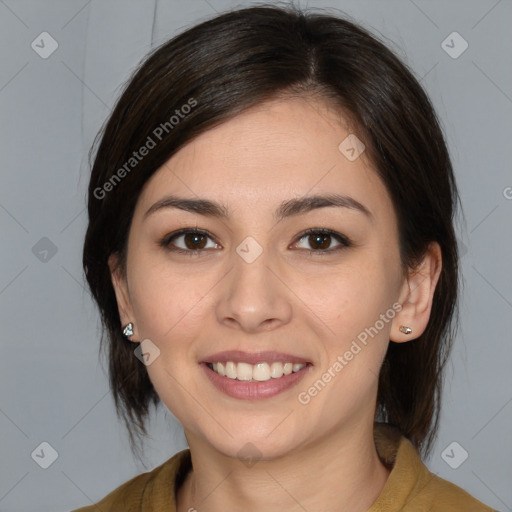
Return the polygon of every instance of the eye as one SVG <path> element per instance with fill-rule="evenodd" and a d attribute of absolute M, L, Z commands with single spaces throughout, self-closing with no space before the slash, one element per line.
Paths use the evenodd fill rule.
<path fill-rule="evenodd" d="M 160 242 L 160 245 L 171 251 L 192 255 L 193 254 L 197 254 L 205 249 L 216 248 L 220 247 L 211 237 L 208 232 L 198 229 L 183 229 L 165 236 Z M 207 247 L 208 238 L 213 242 L 213 246 Z"/>
<path fill-rule="evenodd" d="M 308 251 L 313 254 L 319 254 L 330 253 L 348 247 L 352 245 L 350 241 L 346 236 L 331 230 L 320 228 L 311 228 L 301 234 L 298 241 L 305 239 L 312 249 Z M 333 247 L 330 246 L 334 239 L 338 241 L 338 245 Z"/>
<path fill-rule="evenodd" d="M 211 249 L 220 248 L 220 245 L 216 243 L 208 232 L 200 229 L 187 228 L 172 233 L 165 236 L 158 244 L 170 251 L 190 255 L 197 255 L 201 252 L 207 249 Z M 298 239 L 299 242 L 304 239 L 310 245 L 311 249 L 306 248 L 311 254 L 320 255 L 333 252 L 353 245 L 346 236 L 331 230 L 322 228 L 311 228 L 301 234 Z M 337 241 L 339 244 L 332 247 L 332 241 Z M 213 244 L 208 247 L 208 239 Z M 298 245 L 297 241 L 294 245 Z"/>

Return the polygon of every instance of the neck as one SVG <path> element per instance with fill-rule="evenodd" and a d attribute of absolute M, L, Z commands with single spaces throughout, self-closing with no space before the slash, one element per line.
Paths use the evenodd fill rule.
<path fill-rule="evenodd" d="M 285 456 L 270 460 L 260 460 L 251 465 L 246 465 L 239 460 L 227 457 L 192 436 L 188 436 L 192 457 L 193 469 L 178 492 L 178 512 L 183 512 L 195 509 L 199 511 L 218 512 L 228 509 L 257 511 L 278 510 L 300 511 L 309 510 L 323 510 L 327 512 L 343 510 L 366 512 L 380 495 L 390 471 L 380 461 L 373 440 L 373 424 L 366 428 L 343 433 L 339 429 L 313 444 L 299 448 Z"/>

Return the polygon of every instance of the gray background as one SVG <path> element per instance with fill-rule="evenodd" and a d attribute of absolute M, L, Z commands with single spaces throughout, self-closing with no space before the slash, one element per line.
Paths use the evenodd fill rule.
<path fill-rule="evenodd" d="M 183 29 L 227 8 L 250 4 L 218 0 L 162 1 L 0 0 L 0 117 L 1 163 L 0 214 L 1 230 L 0 303 L 2 356 L 0 360 L 0 512 L 64 511 L 95 502 L 127 479 L 160 463 L 186 445 L 180 425 L 164 410 L 153 419 L 144 462 L 136 461 L 130 452 L 125 432 L 115 416 L 104 369 L 98 358 L 98 315 L 84 286 L 81 265 L 81 248 L 86 223 L 85 194 L 88 178 L 86 152 L 130 72 L 147 51 Z M 466 222 L 457 228 L 464 247 L 462 262 L 466 290 L 461 304 L 462 325 L 448 370 L 439 437 L 428 464 L 431 470 L 463 487 L 479 499 L 502 511 L 512 511 L 512 338 L 511 218 L 512 214 L 512 66 L 511 0 L 452 1 L 400 0 L 335 0 L 309 2 L 309 6 L 337 7 L 385 39 L 412 68 L 432 98 L 446 133 L 465 209 Z M 30 45 L 45 30 L 59 43 L 56 51 L 44 60 Z M 452 58 L 440 44 L 455 30 L 470 44 L 458 58 Z M 48 470 L 36 464 L 50 461 L 51 450 L 43 447 L 31 455 L 41 442 L 48 442 L 59 454 Z M 465 449 L 470 456 L 456 469 L 451 468 L 462 460 Z M 461 48 L 461 40 L 454 40 L 452 52 Z"/>

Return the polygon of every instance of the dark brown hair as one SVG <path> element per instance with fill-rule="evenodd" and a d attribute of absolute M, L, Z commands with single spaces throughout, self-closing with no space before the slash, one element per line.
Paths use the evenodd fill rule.
<path fill-rule="evenodd" d="M 134 345 L 122 336 L 118 309 L 107 262 L 110 254 L 118 253 L 123 267 L 128 235 L 135 205 L 145 183 L 179 148 L 207 130 L 233 117 L 247 108 L 281 95 L 314 94 L 335 103 L 344 116 L 348 116 L 392 199 L 398 220 L 400 254 L 403 269 L 414 268 L 421 260 L 431 241 L 437 241 L 442 249 L 443 265 L 426 331 L 417 339 L 407 343 L 391 343 L 381 370 L 378 395 L 377 418 L 397 426 L 417 447 L 427 454 L 437 431 L 443 370 L 457 325 L 458 252 L 453 223 L 459 199 L 450 160 L 439 121 L 426 94 L 411 72 L 389 48 L 363 28 L 343 17 L 323 12 L 303 11 L 295 7 L 258 6 L 228 12 L 192 27 L 154 50 L 132 75 L 93 148 L 97 147 L 89 186 L 88 205 L 89 222 L 83 252 L 83 265 L 88 283 L 101 312 L 103 327 L 102 346 L 108 345 L 109 377 L 117 412 L 127 425 L 133 449 L 135 436 L 142 439 L 152 403 L 157 406 L 160 401 L 144 367 L 134 355 Z M 133 152 L 149 144 L 149 137 L 156 143 L 142 158 L 133 161 Z"/>

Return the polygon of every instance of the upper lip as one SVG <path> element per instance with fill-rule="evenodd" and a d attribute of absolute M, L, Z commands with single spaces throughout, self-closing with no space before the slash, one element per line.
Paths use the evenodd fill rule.
<path fill-rule="evenodd" d="M 263 351 L 251 353 L 238 350 L 234 350 L 230 351 L 224 351 L 215 353 L 204 358 L 199 363 L 214 363 L 231 361 L 236 363 L 243 362 L 250 364 L 255 364 L 263 362 L 273 363 L 271 362 L 292 363 L 310 363 L 310 361 L 302 357 L 280 352 L 270 351 Z"/>

